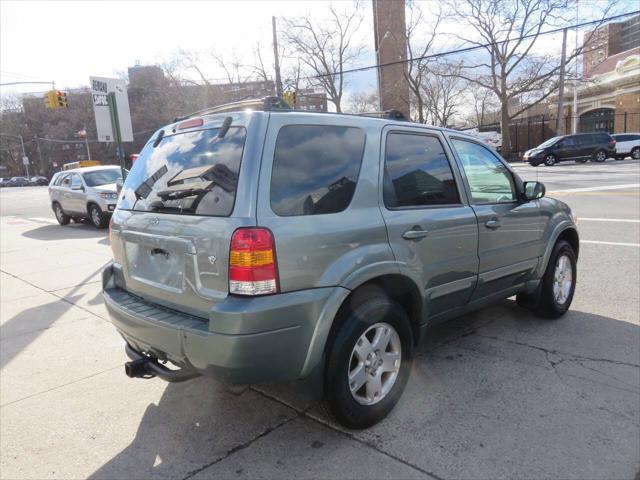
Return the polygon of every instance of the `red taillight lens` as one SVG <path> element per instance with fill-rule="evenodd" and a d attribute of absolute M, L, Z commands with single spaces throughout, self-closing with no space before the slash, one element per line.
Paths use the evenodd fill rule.
<path fill-rule="evenodd" d="M 229 262 L 229 292 L 233 294 L 246 295 L 260 295 L 278 293 L 278 284 L 275 249 L 273 237 L 270 230 L 262 228 L 242 228 L 235 231 L 231 240 Z"/>

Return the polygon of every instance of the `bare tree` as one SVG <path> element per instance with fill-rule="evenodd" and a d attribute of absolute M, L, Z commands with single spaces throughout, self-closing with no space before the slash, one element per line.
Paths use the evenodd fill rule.
<path fill-rule="evenodd" d="M 426 33 L 421 30 L 425 23 L 425 16 L 421 8 L 413 2 L 408 2 L 409 17 L 406 28 L 406 38 L 408 54 L 408 58 L 413 60 L 408 62 L 404 74 L 409 87 L 411 98 L 409 103 L 416 115 L 415 119 L 420 123 L 426 123 L 425 108 L 426 103 L 424 87 L 430 59 L 426 57 L 432 49 L 441 23 L 445 17 L 440 8 L 434 13 L 431 26 Z"/>
<path fill-rule="evenodd" d="M 310 76 L 309 82 L 311 86 L 321 87 L 326 93 L 329 101 L 333 103 L 338 112 L 342 112 L 342 102 L 345 84 L 344 70 L 352 66 L 362 53 L 365 46 L 355 44 L 355 34 L 364 20 L 359 7 L 356 3 L 346 11 L 337 11 L 333 6 L 329 7 L 330 17 L 325 21 L 318 21 L 309 15 L 303 18 L 291 19 L 283 19 L 284 28 L 280 33 L 292 54 L 298 57 Z"/>
<path fill-rule="evenodd" d="M 377 91 L 373 90 L 368 92 L 361 92 L 355 93 L 349 97 L 346 110 L 350 113 L 359 113 L 372 112 L 378 110 L 379 99 Z"/>
<path fill-rule="evenodd" d="M 491 90 L 483 88 L 477 88 L 477 85 L 470 83 L 468 86 L 468 100 L 473 104 L 473 111 L 470 120 L 474 127 L 484 125 L 488 114 L 499 108 L 494 92 Z"/>
<path fill-rule="evenodd" d="M 445 63 L 441 62 L 426 69 L 422 79 L 421 89 L 424 99 L 424 106 L 429 117 L 429 123 L 439 126 L 447 127 L 459 112 L 463 99 L 463 93 L 465 89 L 465 83 L 457 75 L 461 68 L 460 64 Z"/>
<path fill-rule="evenodd" d="M 502 151 L 506 154 L 510 153 L 509 121 L 551 96 L 557 90 L 560 59 L 546 54 L 536 54 L 538 41 L 543 30 L 562 21 L 567 22 L 562 15 L 572 11 L 576 0 L 449 0 L 447 4 L 459 19 L 456 30 L 469 33 L 454 33 L 455 37 L 469 44 L 479 46 L 488 56 L 486 61 L 472 61 L 464 63 L 458 76 L 482 88 L 492 91 L 500 102 L 502 141 Z M 576 58 L 580 52 L 579 48 L 567 56 L 567 62 Z M 602 5 L 605 17 L 612 3 Z"/>

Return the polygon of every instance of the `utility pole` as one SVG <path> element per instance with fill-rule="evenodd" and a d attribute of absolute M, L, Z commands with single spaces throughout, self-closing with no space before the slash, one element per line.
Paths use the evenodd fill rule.
<path fill-rule="evenodd" d="M 116 145 L 116 153 L 120 164 L 123 183 L 126 178 L 125 159 L 125 155 L 123 146 L 119 120 L 115 95 L 114 91 L 107 94 L 107 95 L 114 138 Z"/>
<path fill-rule="evenodd" d="M 283 91 L 281 79 L 279 60 L 278 51 L 277 37 L 276 28 L 276 17 L 272 16 L 273 45 L 274 51 L 275 80 L 276 86 L 276 93 L 278 97 L 282 97 Z"/>
<path fill-rule="evenodd" d="M 577 134 L 578 118 L 578 91 L 577 93 L 578 85 L 578 70 L 579 56 L 575 56 L 575 78 L 573 87 L 573 97 L 572 120 L 572 134 Z M 578 27 L 577 27 L 579 18 L 578 1 L 576 1 L 576 20 L 575 43 L 575 49 L 577 53 L 578 47 Z"/>
<path fill-rule="evenodd" d="M 567 41 L 567 31 L 566 27 L 563 31 L 563 38 L 560 71 L 557 112 L 556 127 L 556 135 L 560 135 L 564 134 L 565 127 L 563 119 L 564 101 L 565 70 L 566 45 Z"/>

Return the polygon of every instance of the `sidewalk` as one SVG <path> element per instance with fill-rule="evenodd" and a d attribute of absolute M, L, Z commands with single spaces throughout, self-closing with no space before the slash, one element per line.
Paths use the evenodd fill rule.
<path fill-rule="evenodd" d="M 640 330 L 633 302 L 619 303 L 613 319 L 594 288 L 588 288 L 589 297 L 577 297 L 574 309 L 557 323 L 536 319 L 508 301 L 436 328 L 420 349 L 405 396 L 388 419 L 364 432 L 346 432 L 334 425 L 302 385 L 255 386 L 234 394 L 213 379 L 201 378 L 180 385 L 125 377 L 123 342 L 109 322 L 101 298 L 100 270 L 110 258 L 106 232 L 84 225 L 59 226 L 50 218 L 0 218 L 0 478 L 359 478 L 494 478 L 498 477 L 633 478 L 640 467 L 640 359 Z M 592 266 L 600 253 L 585 247 L 580 256 L 586 283 L 596 282 Z M 634 259 L 626 257 L 617 272 L 628 277 Z"/>

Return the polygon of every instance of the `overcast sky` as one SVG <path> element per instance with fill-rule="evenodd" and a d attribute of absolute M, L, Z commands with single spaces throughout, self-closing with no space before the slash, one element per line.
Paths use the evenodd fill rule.
<path fill-rule="evenodd" d="M 88 85 L 88 76 L 115 76 L 138 62 L 143 65 L 158 63 L 180 49 L 205 52 L 213 47 L 220 52 L 235 50 L 240 57 L 251 61 L 253 49 L 258 41 L 267 55 L 271 52 L 271 16 L 284 17 L 310 15 L 315 18 L 326 17 L 329 3 L 324 1 L 115 1 L 26 1 L 0 0 L 0 67 L 1 83 L 21 81 L 55 81 L 58 88 L 72 88 Z M 362 2 L 365 15 L 360 41 L 368 47 L 368 52 L 361 62 L 366 65 L 374 63 L 371 1 Z M 2 94 L 13 91 L 34 92 L 46 90 L 47 86 L 30 85 L 18 87 L 2 87 Z M 372 74 L 354 79 L 360 89 L 375 86 L 375 70 Z M 548 36 L 540 43 L 543 48 L 559 49 L 560 36 Z M 637 10 L 637 0 L 623 0 L 616 12 Z M 597 12 L 603 0 L 582 0 L 583 9 Z M 214 79 L 224 75 L 210 64 L 206 73 Z M 337 8 L 347 8 L 352 4 L 345 2 L 336 2 Z M 265 60 L 269 65 L 273 59 L 270 54 Z"/>

